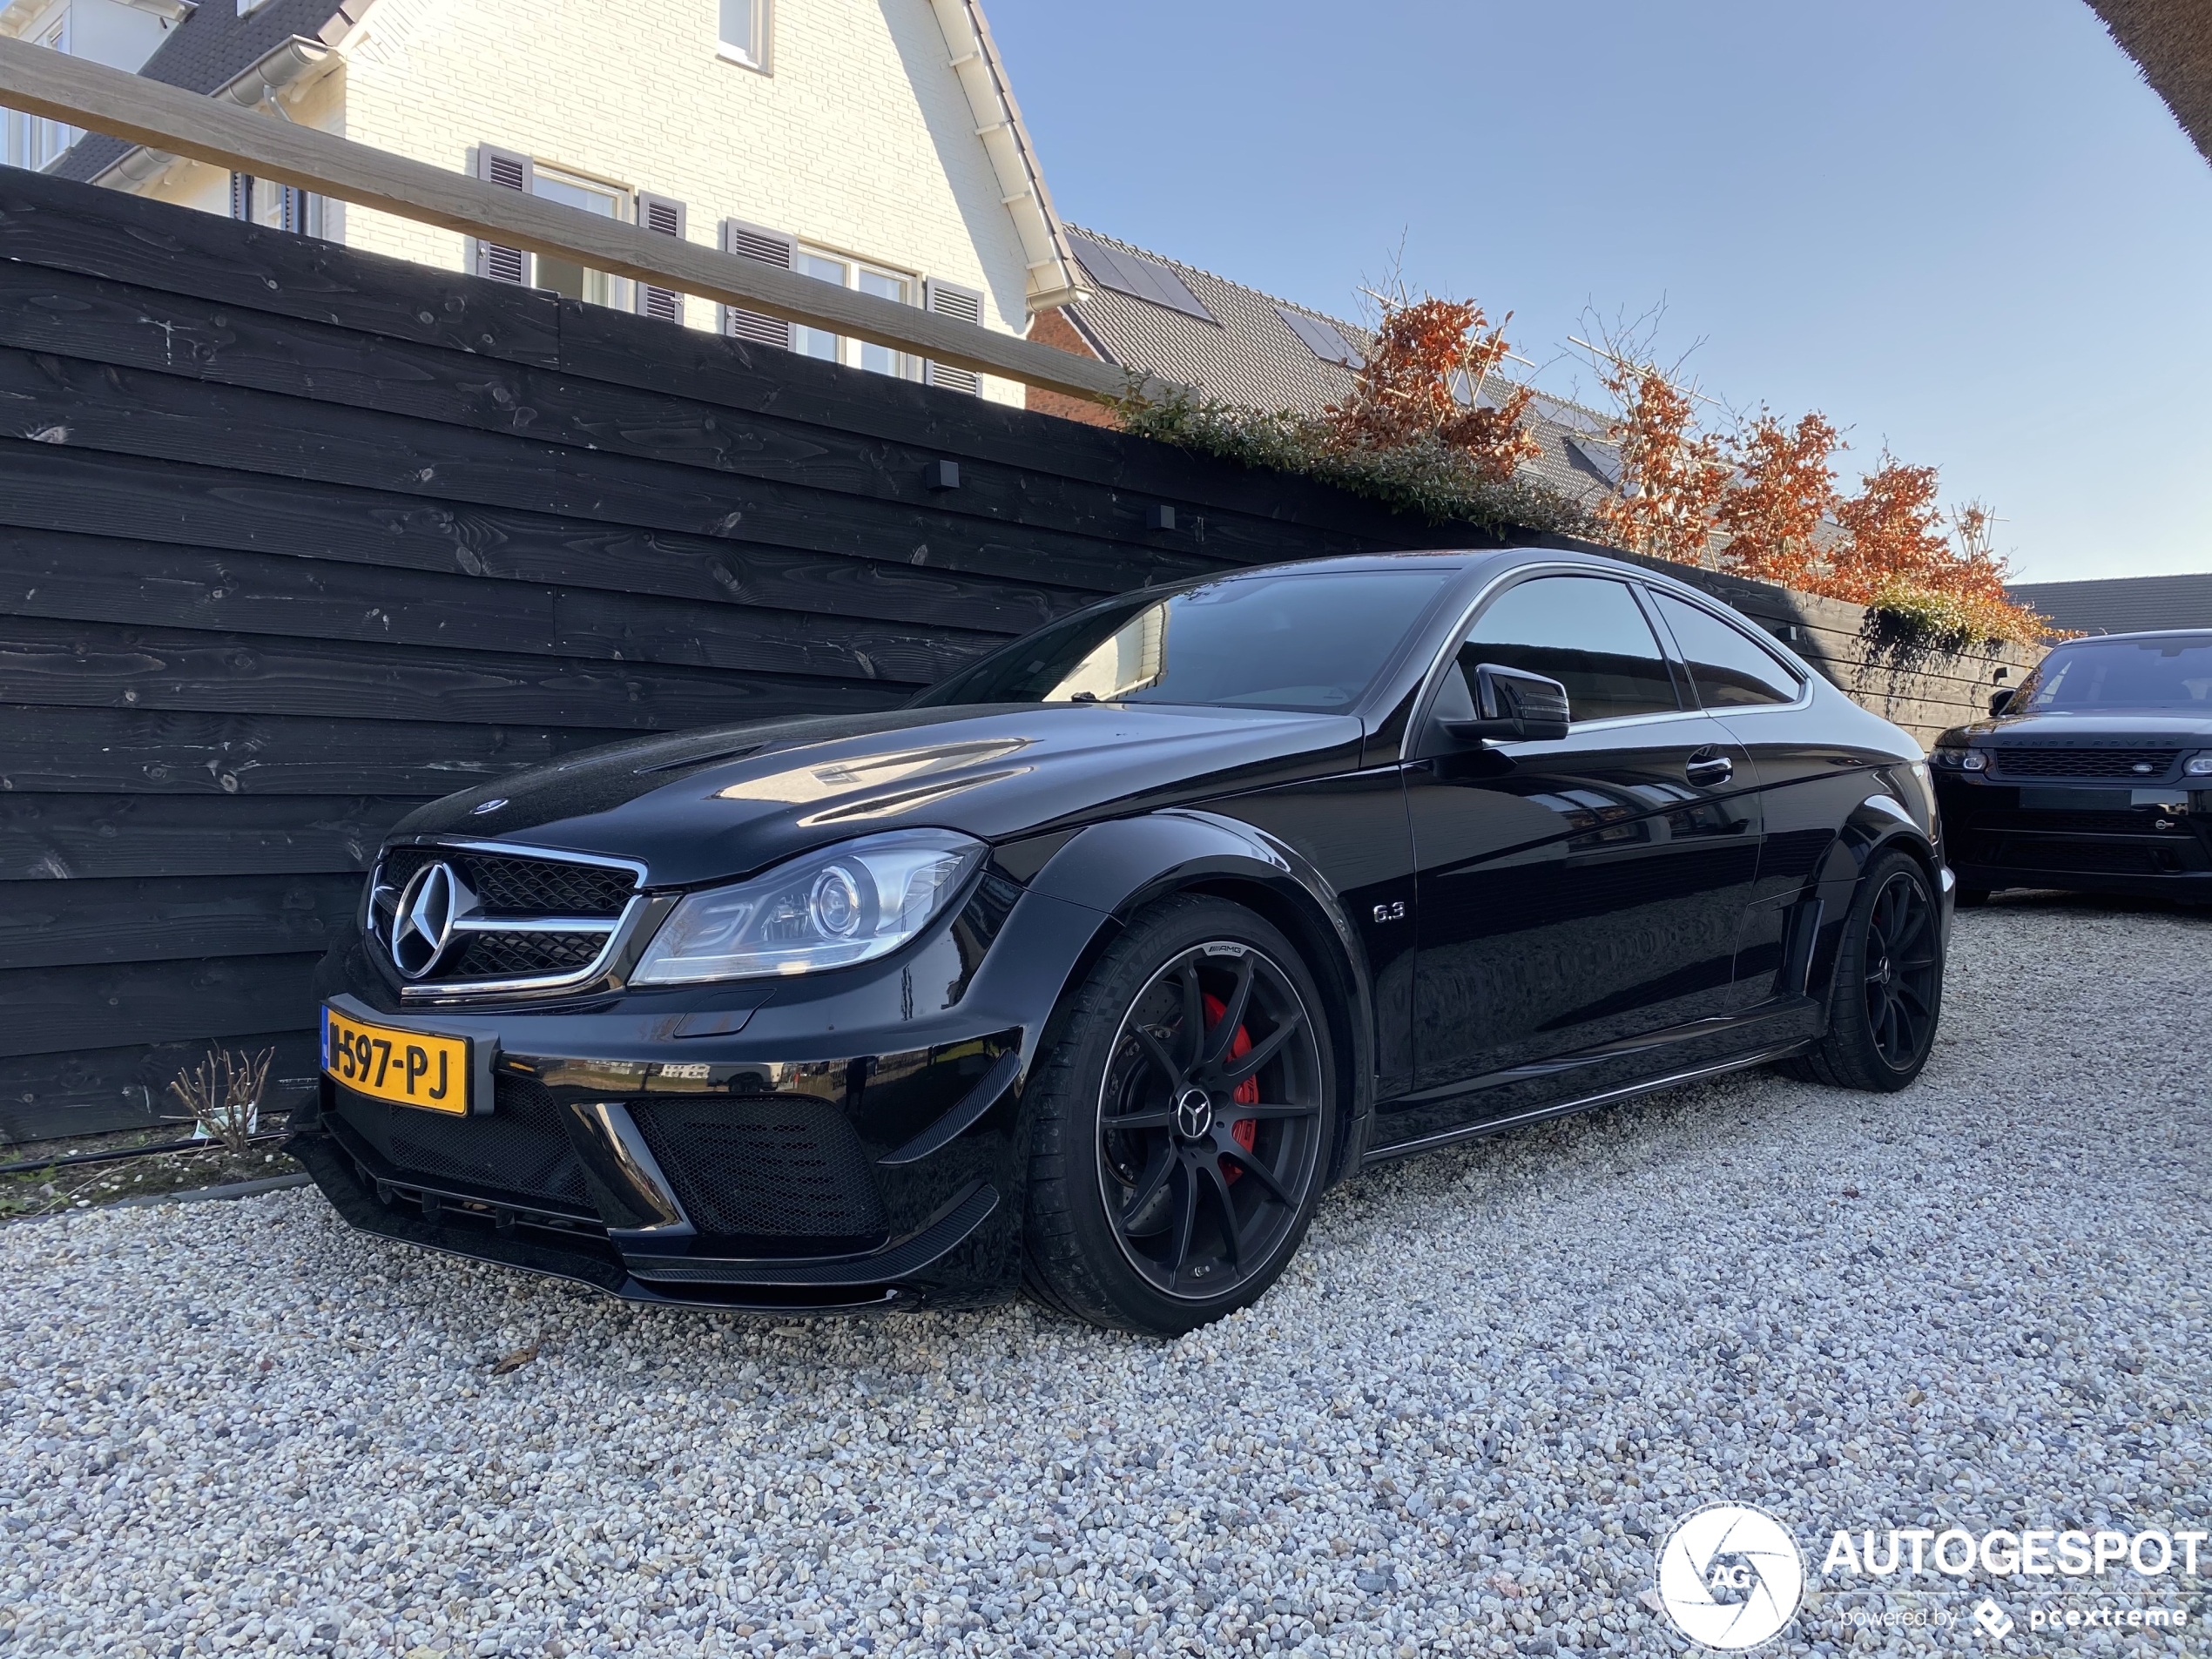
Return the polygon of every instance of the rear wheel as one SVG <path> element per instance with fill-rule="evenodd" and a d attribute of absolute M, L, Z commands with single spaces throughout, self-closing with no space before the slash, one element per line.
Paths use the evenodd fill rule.
<path fill-rule="evenodd" d="M 1939 910 L 1923 867 L 1909 853 L 1896 849 L 1877 856 L 1862 879 L 1846 921 L 1831 988 L 1828 1031 L 1817 1047 L 1787 1064 L 1793 1074 L 1833 1086 L 1877 1091 L 1901 1090 L 1917 1077 L 1929 1056 L 1939 1022 L 1944 967 Z"/>
<path fill-rule="evenodd" d="M 1106 953 L 1064 1009 L 1058 1039 L 1028 1092 L 1033 1138 L 1025 1247 L 1025 1282 L 1035 1299 L 1093 1324 L 1162 1335 L 1179 1334 L 1255 1301 L 1277 1278 L 1302 1238 L 1318 1197 L 1335 1119 L 1335 1079 L 1318 988 L 1288 940 L 1256 914 L 1223 900 L 1191 894 L 1168 900 L 1141 915 Z"/>

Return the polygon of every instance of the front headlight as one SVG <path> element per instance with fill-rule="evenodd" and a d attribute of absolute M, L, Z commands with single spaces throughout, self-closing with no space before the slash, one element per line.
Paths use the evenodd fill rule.
<path fill-rule="evenodd" d="M 2185 774 L 2190 777 L 2212 779 L 2212 752 L 2206 752 L 2190 758 L 2186 763 Z"/>
<path fill-rule="evenodd" d="M 913 939 L 941 912 L 988 852 L 981 843 L 950 831 L 917 829 L 860 838 L 788 862 L 751 881 L 689 894 L 669 914 L 631 978 L 634 984 L 662 985 L 802 974 L 863 962 L 885 955 Z"/>

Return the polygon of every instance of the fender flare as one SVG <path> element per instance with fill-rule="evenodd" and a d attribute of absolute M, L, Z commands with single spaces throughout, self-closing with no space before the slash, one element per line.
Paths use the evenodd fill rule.
<path fill-rule="evenodd" d="M 1822 867 L 1815 891 L 1825 903 L 1827 914 L 1809 974 L 1809 983 L 1825 1007 L 1846 921 L 1860 880 L 1877 858 L 1892 847 L 1903 848 L 1920 864 L 1937 898 L 1942 931 L 1947 944 L 1951 911 L 1945 900 L 1944 867 L 1932 839 L 1904 804 L 1887 793 L 1873 792 L 1848 813 Z"/>
<path fill-rule="evenodd" d="M 1097 913 L 1097 926 L 1050 995 L 1056 1008 L 1133 915 L 1159 900 L 1180 892 L 1212 892 L 1251 905 L 1291 937 L 1339 1016 L 1332 1022 L 1346 1104 L 1327 1176 L 1332 1182 L 1358 1166 L 1372 1108 L 1376 1047 L 1372 986 L 1359 938 L 1333 887 L 1298 850 L 1258 827 L 1216 812 L 1172 807 L 1154 813 L 1095 824 L 1072 836 L 1030 880 L 1028 894 Z"/>

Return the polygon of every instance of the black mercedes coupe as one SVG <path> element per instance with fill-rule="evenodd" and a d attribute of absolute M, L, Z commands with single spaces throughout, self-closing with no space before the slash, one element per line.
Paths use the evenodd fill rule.
<path fill-rule="evenodd" d="M 971 1305 L 1016 1293 L 1109 1327 L 1177 1333 L 1253 1301 L 1295 1251 L 1323 1190 L 1372 1163 L 1730 1069 L 1777 1061 L 1846 1088 L 1898 1089 L 1924 1065 L 1939 1016 L 1951 884 L 1919 747 L 1729 610 L 1666 577 L 1598 557 L 1528 549 L 1339 559 L 1254 570 L 1113 598 L 1040 630 L 889 713 L 752 725 L 629 741 L 450 797 L 399 824 L 378 858 L 357 925 L 319 970 L 325 1076 L 292 1146 L 346 1219 L 368 1233 L 567 1278 L 637 1300 L 779 1311 Z"/>
<path fill-rule="evenodd" d="M 1946 732 L 1932 753 L 1943 821 L 1950 826 L 1960 903 L 1979 904 L 1996 889 L 2040 887 L 2212 902 L 2212 629 L 2086 637 L 2057 644 L 2020 686 L 1993 695 L 1990 720 Z"/>

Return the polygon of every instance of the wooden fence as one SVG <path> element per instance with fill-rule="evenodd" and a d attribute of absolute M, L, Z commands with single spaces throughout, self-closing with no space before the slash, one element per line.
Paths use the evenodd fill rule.
<path fill-rule="evenodd" d="M 313 1078 L 307 972 L 359 896 L 361 875 L 385 828 L 419 802 L 582 747 L 636 733 L 776 714 L 887 708 L 984 649 L 1105 593 L 1259 562 L 1409 546 L 1497 544 L 1477 531 L 1431 527 L 1306 482 L 1244 470 L 1089 426 L 107 192 L 0 168 L 0 1142 L 24 1143 L 158 1123 L 166 1081 L 211 1043 L 277 1049 L 281 1107 Z M 1852 635 L 1814 601 L 1710 578 L 1771 625 L 1828 631 L 1799 644 L 1842 664 Z M 1946 724 L 1983 695 L 1975 668 L 1912 693 Z"/>

